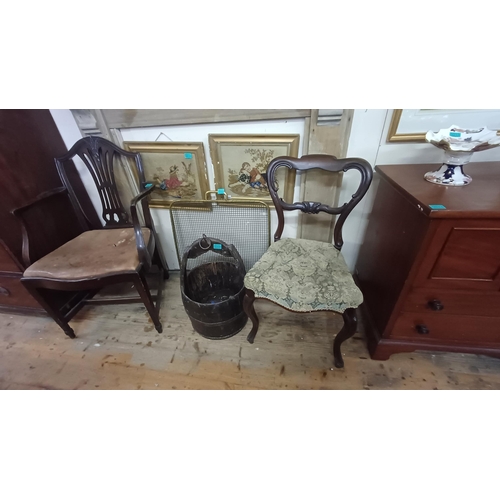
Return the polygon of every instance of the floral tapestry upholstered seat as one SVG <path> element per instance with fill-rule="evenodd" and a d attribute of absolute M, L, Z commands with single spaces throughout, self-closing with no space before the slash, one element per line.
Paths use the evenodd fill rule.
<path fill-rule="evenodd" d="M 283 239 L 275 242 L 245 276 L 245 287 L 255 292 L 255 297 L 267 299 L 293 311 L 304 312 L 327 310 L 343 313 L 346 309 L 359 307 L 363 300 L 362 294 L 355 284 L 342 255 L 332 244 L 318 241 L 299 239 Z"/>

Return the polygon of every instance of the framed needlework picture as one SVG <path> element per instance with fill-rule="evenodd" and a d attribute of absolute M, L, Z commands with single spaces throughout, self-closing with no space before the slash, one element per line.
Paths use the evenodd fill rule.
<path fill-rule="evenodd" d="M 124 142 L 124 148 L 135 153 L 140 153 L 147 183 L 152 182 L 160 187 L 152 193 L 149 203 L 151 207 L 157 207 L 168 208 L 174 200 L 203 200 L 209 187 L 203 143 L 157 142 Z M 137 171 L 133 173 L 138 182 Z"/>
<path fill-rule="evenodd" d="M 215 185 L 217 189 L 223 188 L 230 197 L 259 199 L 272 205 L 267 184 L 267 167 L 272 159 L 279 156 L 288 156 L 297 157 L 300 135 L 223 135 L 209 134 L 210 151 L 215 175 Z M 287 202 L 292 202 L 295 183 L 295 171 L 285 168 L 277 170 L 277 178 L 279 189 L 277 194 Z"/>

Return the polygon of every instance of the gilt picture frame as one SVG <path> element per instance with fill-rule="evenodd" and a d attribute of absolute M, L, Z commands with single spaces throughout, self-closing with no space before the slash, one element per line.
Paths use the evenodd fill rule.
<path fill-rule="evenodd" d="M 205 193 L 210 189 L 209 184 L 203 142 L 124 142 L 124 148 L 129 151 L 140 154 L 147 182 L 152 182 L 161 188 L 154 191 L 150 196 L 149 205 L 154 208 L 169 208 L 172 202 L 179 200 L 205 200 Z M 134 170 L 134 177 L 138 183 L 138 174 Z"/>
<path fill-rule="evenodd" d="M 485 126 L 492 130 L 497 130 L 497 134 L 500 135 L 500 110 L 496 109 L 394 109 L 388 131 L 387 138 L 387 142 L 425 142 L 425 133 L 430 130 L 437 131 L 443 128 L 447 128 L 453 125 L 470 128 L 477 128 Z"/>
<path fill-rule="evenodd" d="M 269 206 L 274 206 L 267 185 L 267 167 L 272 159 L 279 156 L 287 156 L 298 157 L 300 134 L 261 134 L 257 135 L 247 134 L 209 134 L 209 140 L 210 154 L 214 168 L 215 182 L 216 189 L 224 189 L 228 197 L 256 199 L 267 202 Z M 292 203 L 295 184 L 295 171 L 284 168 L 277 171 L 278 195 L 287 202 Z"/>

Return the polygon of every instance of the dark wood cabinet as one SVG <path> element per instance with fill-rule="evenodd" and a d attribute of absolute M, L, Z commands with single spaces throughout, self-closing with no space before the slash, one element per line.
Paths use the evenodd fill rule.
<path fill-rule="evenodd" d="M 21 265 L 8 249 L 4 242 L 0 239 L 0 311 L 5 310 L 16 311 L 28 313 L 33 313 L 40 312 L 40 306 L 30 294 L 20 281 L 22 275 L 23 269 Z"/>
<path fill-rule="evenodd" d="M 64 155 L 67 150 L 49 110 L 0 110 L 0 241 L 0 301 L 0 311 L 5 310 L 16 312 L 44 312 L 40 305 L 35 301 L 19 281 L 23 271 L 21 245 L 22 240 L 20 224 L 10 212 L 14 209 L 27 204 L 43 192 L 62 186 L 54 161 L 55 157 Z M 74 228 L 79 226 L 69 200 L 64 199 L 52 204 L 47 204 L 31 214 L 30 222 L 35 228 L 34 235 L 33 256 L 38 259 L 52 249 L 75 236 Z M 76 169 L 72 166 L 69 173 L 70 179 L 85 210 L 94 220 L 98 219 Z"/>
<path fill-rule="evenodd" d="M 435 169 L 436 165 L 393 165 L 376 167 L 377 191 L 364 240 L 355 268 L 355 277 L 364 295 L 364 303 L 361 308 L 364 317 L 371 356 L 375 359 L 386 359 L 394 353 L 419 349 L 477 353 L 500 357 L 500 161 L 468 164 L 466 169 L 474 179 L 470 185 L 462 187 L 447 187 L 431 184 L 423 179 L 424 172 Z M 442 205 L 446 209 L 432 209 L 436 205 Z"/>

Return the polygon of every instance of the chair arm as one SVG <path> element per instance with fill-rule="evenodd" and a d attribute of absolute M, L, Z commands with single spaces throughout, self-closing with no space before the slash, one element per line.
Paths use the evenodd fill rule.
<path fill-rule="evenodd" d="M 152 259 L 147 249 L 137 213 L 137 203 L 150 194 L 157 188 L 153 185 L 133 198 L 130 204 L 130 211 L 136 240 L 136 244 L 139 258 L 139 261 L 144 265 L 147 270 L 152 266 Z M 155 237 L 152 234 L 151 237 Z"/>
<path fill-rule="evenodd" d="M 19 221 L 21 225 L 22 235 L 22 255 L 23 263 L 26 268 L 31 265 L 29 236 L 27 227 L 23 216 L 24 212 L 41 202 L 51 197 L 63 194 L 68 194 L 66 187 L 59 187 L 42 193 L 29 203 L 25 205 L 12 210 L 11 209 L 11 214 L 15 216 Z"/>

